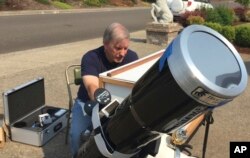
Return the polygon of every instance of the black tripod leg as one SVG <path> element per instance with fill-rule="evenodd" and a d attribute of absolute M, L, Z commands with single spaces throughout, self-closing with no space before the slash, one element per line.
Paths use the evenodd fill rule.
<path fill-rule="evenodd" d="M 214 121 L 212 115 L 212 111 L 210 111 L 206 114 L 205 119 L 205 127 L 206 125 L 205 130 L 205 132 L 203 144 L 202 157 L 203 158 L 205 158 L 205 156 L 207 145 L 208 136 L 209 132 L 209 128 L 210 124 L 212 124 Z"/>

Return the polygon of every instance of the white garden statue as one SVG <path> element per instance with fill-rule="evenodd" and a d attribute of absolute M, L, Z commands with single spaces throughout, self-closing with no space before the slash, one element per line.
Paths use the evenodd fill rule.
<path fill-rule="evenodd" d="M 152 5 L 151 14 L 154 20 L 154 22 L 161 23 L 172 23 L 173 21 L 173 15 L 169 8 L 167 4 L 167 1 L 165 0 L 156 0 L 156 3 L 152 3 Z"/>

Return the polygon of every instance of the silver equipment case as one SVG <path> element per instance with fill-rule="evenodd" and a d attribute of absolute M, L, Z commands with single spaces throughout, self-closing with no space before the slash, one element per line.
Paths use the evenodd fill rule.
<path fill-rule="evenodd" d="M 4 120 L 9 130 L 9 135 L 10 139 L 14 141 L 32 145 L 37 146 L 42 146 L 46 143 L 51 139 L 64 128 L 66 127 L 67 119 L 66 117 L 69 110 L 56 107 L 50 106 L 45 105 L 45 97 L 44 78 L 40 77 L 31 81 L 16 87 L 8 90 L 3 93 L 4 116 Z"/>

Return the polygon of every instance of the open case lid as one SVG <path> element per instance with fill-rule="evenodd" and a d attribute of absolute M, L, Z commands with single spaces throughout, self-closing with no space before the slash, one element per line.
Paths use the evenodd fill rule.
<path fill-rule="evenodd" d="M 8 90 L 3 93 L 4 114 L 5 124 L 9 125 L 13 123 L 19 119 L 23 117 L 42 106 L 45 104 L 45 93 L 44 82 L 44 78 L 40 77 L 33 80 L 16 87 Z"/>

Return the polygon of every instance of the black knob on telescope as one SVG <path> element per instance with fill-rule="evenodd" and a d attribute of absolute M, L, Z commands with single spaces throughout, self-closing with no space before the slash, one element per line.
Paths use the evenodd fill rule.
<path fill-rule="evenodd" d="M 98 88 L 94 93 L 94 95 L 95 101 L 91 101 L 91 100 L 85 103 L 84 110 L 90 117 L 92 115 L 92 111 L 94 107 L 98 102 L 100 107 L 101 108 L 109 103 L 110 103 L 111 99 L 111 95 L 109 91 L 103 88 Z"/>
<path fill-rule="evenodd" d="M 84 110 L 87 114 L 87 115 L 91 116 L 92 115 L 92 111 L 94 107 L 95 105 L 96 107 L 97 102 L 95 101 L 90 101 L 86 102 L 84 106 Z"/>
<path fill-rule="evenodd" d="M 97 102 L 102 105 L 106 105 L 111 102 L 111 95 L 109 91 L 103 88 L 98 88 L 94 93 L 94 97 Z"/>

